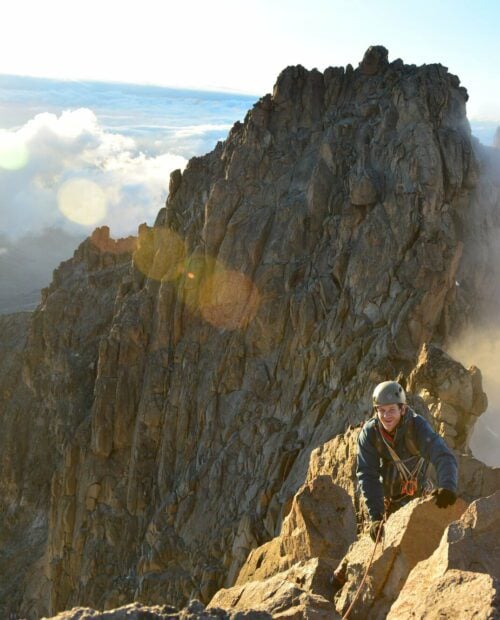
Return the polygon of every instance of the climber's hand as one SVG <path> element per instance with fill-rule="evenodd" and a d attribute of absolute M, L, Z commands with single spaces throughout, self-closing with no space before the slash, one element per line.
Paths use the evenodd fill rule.
<path fill-rule="evenodd" d="M 436 488 L 431 494 L 436 498 L 435 503 L 440 508 L 445 508 L 454 504 L 457 498 L 456 493 L 452 491 L 445 488 Z"/>
<path fill-rule="evenodd" d="M 378 533 L 380 528 L 380 534 L 378 538 L 380 539 L 384 532 L 384 528 L 383 521 L 379 520 L 372 522 L 369 532 L 371 539 L 375 542 L 376 542 Z"/>
<path fill-rule="evenodd" d="M 341 590 L 346 582 L 346 580 L 345 575 L 334 571 L 331 581 L 332 586 L 334 595 Z"/>

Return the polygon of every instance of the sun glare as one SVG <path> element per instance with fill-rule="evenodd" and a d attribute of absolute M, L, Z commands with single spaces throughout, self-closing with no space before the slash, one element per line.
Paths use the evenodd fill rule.
<path fill-rule="evenodd" d="M 0 130 L 0 167 L 4 169 L 12 171 L 21 169 L 27 164 L 29 157 L 28 150 L 23 140 L 15 133 Z"/>
<path fill-rule="evenodd" d="M 254 318 L 260 304 L 260 296 L 256 287 L 250 279 L 243 274 L 237 271 L 221 269 L 210 275 L 202 285 L 200 295 L 200 313 L 206 321 L 219 328 L 228 329 L 244 328 Z"/>
<path fill-rule="evenodd" d="M 94 225 L 103 220 L 107 212 L 106 196 L 100 186 L 93 182 L 83 179 L 73 179 L 64 183 L 58 191 L 58 203 L 60 211 L 70 220 L 81 225 L 87 226 Z"/>
<path fill-rule="evenodd" d="M 184 263 L 186 256 L 186 250 L 185 243 L 177 233 L 170 229 L 166 228 L 158 228 L 154 229 L 149 229 L 140 234 L 136 251 L 133 257 L 133 261 L 136 268 L 149 278 L 159 281 L 163 280 L 172 281 L 177 279 L 184 269 Z"/>

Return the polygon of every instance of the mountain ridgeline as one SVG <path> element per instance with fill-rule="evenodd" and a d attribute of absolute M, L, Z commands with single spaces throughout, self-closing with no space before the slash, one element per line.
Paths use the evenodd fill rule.
<path fill-rule="evenodd" d="M 34 314 L 1 316 L 0 405 L 2 413 L 0 503 L 0 612 L 33 619 L 81 604 L 110 609 L 131 602 L 183 605 L 194 596 L 207 603 L 220 588 L 232 586 L 250 552 L 279 534 L 296 492 L 305 482 L 312 452 L 370 417 L 370 393 L 377 382 L 396 377 L 412 392 L 416 408 L 427 405 L 437 427 L 453 448 L 471 462 L 468 440 L 477 416 L 487 408 L 478 368 L 467 370 L 442 352 L 463 329 L 490 313 L 496 298 L 490 282 L 495 278 L 494 251 L 500 228 L 500 169 L 498 151 L 472 139 L 466 115 L 467 92 L 440 64 L 419 66 L 389 61 L 385 47 L 371 47 L 357 68 L 328 68 L 323 72 L 290 66 L 279 75 L 273 93 L 262 98 L 211 153 L 191 159 L 184 171 L 171 174 L 169 197 L 152 228 L 141 224 L 137 239 L 112 241 L 106 228 L 98 229 L 57 271 Z M 477 475 L 460 481 L 470 499 L 485 493 L 481 483 L 493 472 L 476 462 Z"/>

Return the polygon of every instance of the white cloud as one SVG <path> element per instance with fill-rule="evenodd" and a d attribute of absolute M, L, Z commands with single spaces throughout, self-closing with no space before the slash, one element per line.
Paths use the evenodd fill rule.
<path fill-rule="evenodd" d="M 175 133 L 175 137 L 186 137 L 202 135 L 206 133 L 213 132 L 218 132 L 222 131 L 226 132 L 230 130 L 232 126 L 231 124 L 203 124 L 197 125 L 187 126 L 177 129 Z"/>
<path fill-rule="evenodd" d="M 105 199 L 106 213 L 96 224 L 109 224 L 113 235 L 124 235 L 136 232 L 138 224 L 144 221 L 151 223 L 166 199 L 170 172 L 176 168 L 183 168 L 188 161 L 183 157 L 169 152 L 152 157 L 143 153 L 133 138 L 104 130 L 92 110 L 83 108 L 64 112 L 59 115 L 48 113 L 38 114 L 17 130 L 0 132 L 0 152 L 2 144 L 7 145 L 0 160 L 0 230 L 16 236 L 50 226 L 62 226 L 71 231 L 91 230 L 94 224 L 82 227 L 67 219 L 58 207 L 58 193 L 65 184 L 76 179 L 84 180 L 99 187 Z M 17 157 L 15 166 L 2 165 L 2 161 L 10 162 L 8 150 L 9 144 L 15 144 Z M 26 151 L 27 157 L 19 161 L 20 144 Z M 91 221 L 83 216 L 75 221 Z M 86 208 L 83 200 L 81 208 Z"/>

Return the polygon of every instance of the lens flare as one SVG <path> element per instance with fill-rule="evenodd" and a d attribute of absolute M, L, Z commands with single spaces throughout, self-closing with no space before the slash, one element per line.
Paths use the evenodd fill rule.
<path fill-rule="evenodd" d="M 94 225 L 101 221 L 105 218 L 107 211 L 107 204 L 104 192 L 99 185 L 91 181 L 84 179 L 73 179 L 64 183 L 60 188 L 58 192 L 58 200 L 59 208 L 65 217 L 74 222 L 84 226 Z"/>
<path fill-rule="evenodd" d="M 201 286 L 200 297 L 200 311 L 204 320 L 219 328 L 233 330 L 243 328 L 255 317 L 260 303 L 260 296 L 257 288 L 248 277 L 238 271 L 219 269 L 206 279 Z"/>
<path fill-rule="evenodd" d="M 11 171 L 18 170 L 26 166 L 29 158 L 28 148 L 22 139 L 17 134 L 5 131 L 0 131 L 0 168 Z"/>
<path fill-rule="evenodd" d="M 213 258 L 204 254 L 195 252 L 187 258 L 182 268 L 182 275 L 184 275 L 186 279 L 183 285 L 185 291 L 191 291 L 199 293 L 200 288 L 203 282 L 215 271 L 222 269 L 222 266 Z"/>
<path fill-rule="evenodd" d="M 197 314 L 200 312 L 200 300 L 203 288 L 205 284 L 212 274 L 224 268 L 215 259 L 201 252 L 196 251 L 189 255 L 179 267 L 179 272 L 180 276 L 178 293 L 182 299 L 183 303 L 189 308 L 192 313 Z"/>
<path fill-rule="evenodd" d="M 196 251 L 188 256 L 186 244 L 176 232 L 172 229 L 142 225 L 139 230 L 139 236 L 133 258 L 134 266 L 148 278 L 173 283 L 180 299 L 193 314 L 201 315 L 204 320 L 218 328 L 232 330 L 244 328 L 254 319 L 261 301 L 258 289 L 248 277 L 237 271 L 226 269 L 223 264 L 214 258 Z"/>
<path fill-rule="evenodd" d="M 186 247 L 184 242 L 178 234 L 169 228 L 152 228 L 146 227 L 140 230 L 137 245 L 137 249 L 133 257 L 135 267 L 149 278 L 160 281 L 165 280 L 172 281 L 177 279 L 183 272 L 186 258 Z"/>

